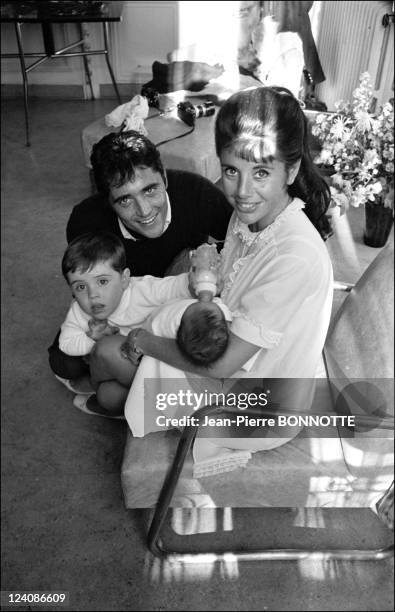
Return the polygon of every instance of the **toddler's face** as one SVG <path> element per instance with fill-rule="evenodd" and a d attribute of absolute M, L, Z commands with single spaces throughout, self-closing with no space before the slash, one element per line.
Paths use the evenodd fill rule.
<path fill-rule="evenodd" d="M 104 320 L 110 317 L 119 304 L 123 293 L 129 283 L 130 273 L 127 267 L 121 274 L 113 269 L 110 262 L 103 261 L 96 264 L 91 268 L 84 272 L 77 270 L 67 274 L 68 281 L 74 297 L 83 311 L 98 320 Z"/>

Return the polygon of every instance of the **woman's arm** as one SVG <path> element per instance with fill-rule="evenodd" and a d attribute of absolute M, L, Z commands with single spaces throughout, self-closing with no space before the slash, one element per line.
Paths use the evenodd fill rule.
<path fill-rule="evenodd" d="M 228 345 L 225 354 L 217 361 L 213 365 L 208 367 L 198 366 L 188 361 L 181 353 L 175 340 L 157 336 L 141 328 L 133 330 L 129 335 L 124 345 L 125 349 L 125 354 L 133 361 L 143 354 L 147 355 L 166 363 L 175 368 L 193 373 L 198 375 L 216 378 L 226 378 L 230 377 L 244 365 L 261 347 L 252 344 L 241 339 L 241 338 L 230 332 Z"/>

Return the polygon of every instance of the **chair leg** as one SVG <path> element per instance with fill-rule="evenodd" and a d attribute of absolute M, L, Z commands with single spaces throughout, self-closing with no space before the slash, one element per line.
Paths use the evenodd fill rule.
<path fill-rule="evenodd" d="M 167 474 L 158 501 L 148 534 L 148 546 L 151 552 L 155 555 L 161 557 L 167 553 L 161 546 L 160 535 L 170 504 L 187 456 L 195 438 L 197 430 L 197 426 L 185 427 L 179 443 L 171 468 Z"/>
<path fill-rule="evenodd" d="M 193 549 L 185 553 L 179 553 L 164 547 L 161 537 L 162 531 L 170 504 L 188 453 L 191 448 L 197 432 L 199 425 L 184 427 L 172 465 L 166 476 L 150 526 L 147 541 L 149 550 L 158 557 L 181 562 L 203 562 L 205 555 L 210 562 L 223 559 L 230 555 L 234 556 L 239 560 L 255 561 L 264 560 L 291 560 L 306 559 L 319 561 L 342 560 L 356 561 L 367 560 L 381 560 L 392 557 L 394 553 L 394 545 L 379 549 L 364 550 L 352 549 L 318 550 L 304 549 L 267 549 L 252 551 L 230 549 L 226 551 L 216 551 L 204 553 Z M 198 423 L 207 415 L 218 410 L 220 406 L 207 406 L 198 410 L 194 415 Z"/>

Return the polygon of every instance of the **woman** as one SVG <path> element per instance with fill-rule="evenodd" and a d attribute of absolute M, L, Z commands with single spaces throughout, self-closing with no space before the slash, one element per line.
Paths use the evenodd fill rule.
<path fill-rule="evenodd" d="M 315 375 L 328 328 L 331 310 L 333 277 L 330 259 L 323 241 L 331 231 L 325 214 L 330 200 L 328 188 L 312 162 L 308 146 L 307 122 L 298 102 L 287 89 L 264 87 L 237 93 L 230 98 L 219 111 L 216 124 L 216 146 L 222 167 L 223 189 L 234 210 L 229 226 L 223 250 L 221 268 L 224 285 L 221 296 L 233 315 L 228 346 L 222 358 L 209 367 L 192 366 L 186 362 L 172 339 L 160 338 L 140 329 L 132 331 L 128 338 L 128 349 L 132 360 L 144 355 L 127 400 L 125 415 L 135 435 L 143 435 L 152 429 L 154 421 L 146 418 L 159 391 L 163 395 L 173 387 L 165 379 L 188 379 L 184 388 L 200 378 L 200 385 L 224 379 L 284 379 L 301 382 L 299 398 L 295 397 L 294 385 L 288 384 L 289 395 L 282 407 L 306 410 L 311 399 L 311 382 Z M 166 406 L 165 414 L 170 417 L 179 407 Z M 151 378 L 145 390 L 146 411 L 143 406 L 144 381 Z M 257 441 L 257 448 L 267 448 L 266 443 Z M 242 367 L 247 361 L 249 365 L 248 371 Z M 194 413 L 189 405 L 184 411 Z M 298 434 L 296 427 L 290 436 Z M 274 445 L 286 442 L 284 438 Z"/>

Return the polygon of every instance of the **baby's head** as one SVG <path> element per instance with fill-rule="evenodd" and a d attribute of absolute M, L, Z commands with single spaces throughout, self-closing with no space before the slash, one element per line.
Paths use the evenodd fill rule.
<path fill-rule="evenodd" d="M 196 365 L 209 366 L 219 359 L 224 353 L 228 344 L 229 334 L 228 325 L 223 312 L 219 306 L 214 302 L 201 302 L 197 301 L 187 307 L 182 317 L 177 336 L 177 343 L 183 355 L 192 363 Z"/>
<path fill-rule="evenodd" d="M 83 234 L 69 244 L 65 252 L 62 262 L 62 272 L 71 289 L 73 296 L 83 311 L 98 320 L 105 320 L 113 313 L 120 303 L 123 293 L 129 284 L 130 272 L 126 265 L 126 256 L 122 242 L 113 234 L 105 232 Z"/>

